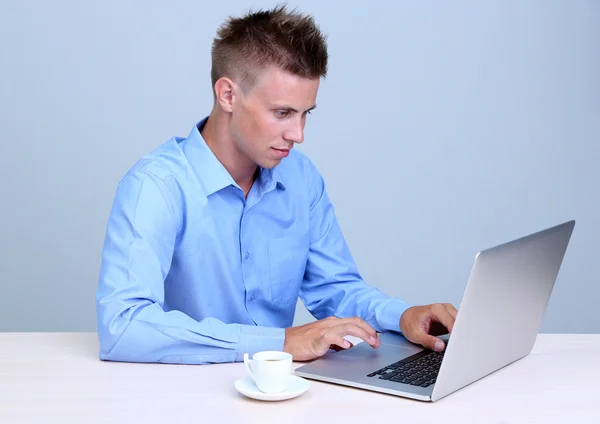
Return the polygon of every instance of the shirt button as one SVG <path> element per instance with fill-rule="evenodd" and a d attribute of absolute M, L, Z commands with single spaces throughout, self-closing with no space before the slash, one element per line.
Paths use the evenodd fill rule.
<path fill-rule="evenodd" d="M 250 296 L 250 301 L 254 301 L 256 298 L 255 292 L 254 294 L 253 292 Z"/>
<path fill-rule="evenodd" d="M 248 259 L 250 256 L 249 252 L 246 252 L 244 256 L 245 259 Z"/>

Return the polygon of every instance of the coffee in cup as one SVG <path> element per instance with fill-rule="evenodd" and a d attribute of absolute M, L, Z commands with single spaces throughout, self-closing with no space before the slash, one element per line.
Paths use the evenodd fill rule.
<path fill-rule="evenodd" d="M 253 380 L 260 391 L 271 394 L 284 392 L 289 384 L 290 377 L 292 374 L 292 355 L 286 352 L 274 351 L 263 351 L 255 353 L 251 360 L 246 352 L 244 355 L 244 362 L 248 373 Z"/>

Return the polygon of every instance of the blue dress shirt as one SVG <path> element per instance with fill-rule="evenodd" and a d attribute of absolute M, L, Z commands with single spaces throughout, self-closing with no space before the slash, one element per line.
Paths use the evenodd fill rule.
<path fill-rule="evenodd" d="M 306 156 L 295 150 L 274 169 L 261 169 L 247 197 L 208 147 L 200 134 L 207 117 L 191 130 L 187 138 L 174 137 L 138 162 L 120 181 L 107 225 L 96 301 L 101 360 L 198 364 L 242 361 L 244 352 L 251 354 L 263 350 L 283 350 L 285 328 L 292 326 L 298 295 L 316 319 L 328 317 L 361 317 L 378 331 L 399 330 L 399 317 L 410 306 L 399 299 L 390 297 L 363 281 L 352 258 L 327 195 L 322 177 Z"/>

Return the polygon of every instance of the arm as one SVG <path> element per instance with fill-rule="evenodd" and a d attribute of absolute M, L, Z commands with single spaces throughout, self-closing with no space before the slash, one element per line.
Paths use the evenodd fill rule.
<path fill-rule="evenodd" d="M 313 165 L 308 173 L 312 199 L 310 209 L 310 231 L 311 243 L 305 276 L 300 295 L 307 309 L 318 319 L 333 316 L 343 318 L 355 316 L 362 318 L 372 327 L 379 332 L 386 330 L 400 331 L 399 324 L 401 316 L 410 305 L 399 299 L 390 297 L 379 290 L 366 284 L 362 279 L 352 258 L 336 218 L 334 209 L 328 197 L 323 179 Z"/>
<path fill-rule="evenodd" d="M 100 359 L 133 362 L 161 362 L 194 364 L 241 361 L 245 352 L 250 354 L 262 350 L 281 350 L 284 342 L 284 329 L 261 327 L 237 324 L 226 324 L 216 319 L 208 318 L 198 321 L 179 311 L 164 312 L 164 281 L 169 271 L 175 245 L 182 221 L 180 203 L 165 181 L 150 172 L 139 171 L 126 176 L 120 183 L 108 222 L 96 301 L 100 347 Z"/>

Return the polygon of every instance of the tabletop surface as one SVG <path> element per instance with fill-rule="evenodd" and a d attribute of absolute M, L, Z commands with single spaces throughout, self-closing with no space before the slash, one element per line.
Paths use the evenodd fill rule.
<path fill-rule="evenodd" d="M 0 423 L 45 422 L 111 423 L 126 422 L 130 423 L 283 422 L 301 423 L 338 422 L 363 422 L 380 418 L 390 422 L 429 422 L 452 423 L 479 422 L 600 423 L 600 334 L 540 334 L 530 355 L 434 403 L 418 401 L 310 380 L 310 389 L 298 398 L 279 402 L 265 402 L 247 398 L 235 391 L 234 382 L 246 374 L 243 363 L 207 365 L 182 365 L 103 362 L 98 359 L 98 341 L 95 333 L 0 333 Z"/>

